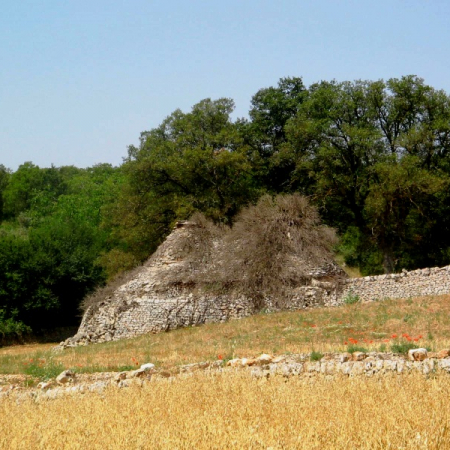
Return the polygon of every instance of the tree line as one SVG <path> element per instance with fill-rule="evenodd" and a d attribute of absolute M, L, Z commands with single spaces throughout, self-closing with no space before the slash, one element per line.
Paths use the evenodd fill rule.
<path fill-rule="evenodd" d="M 445 91 L 434 89 L 415 75 L 387 80 L 342 82 L 322 81 L 306 88 L 301 78 L 282 78 L 276 86 L 261 89 L 252 97 L 248 118 L 232 120 L 234 101 L 227 98 L 201 100 L 189 112 L 175 111 L 156 128 L 141 133 L 139 145 L 130 147 L 121 167 L 102 164 L 84 170 L 71 166 L 41 168 L 27 161 L 14 172 L 0 165 L 0 325 L 0 333 L 13 329 L 21 330 L 65 325 L 77 322 L 78 306 L 84 296 L 116 275 L 141 263 L 154 251 L 178 220 L 186 219 L 198 211 L 215 222 L 230 225 L 243 206 L 256 203 L 263 194 L 302 193 L 317 207 L 324 223 L 335 228 L 340 236 L 338 251 L 348 265 L 358 267 L 362 274 L 379 274 L 430 266 L 450 264 L 450 97 Z"/>

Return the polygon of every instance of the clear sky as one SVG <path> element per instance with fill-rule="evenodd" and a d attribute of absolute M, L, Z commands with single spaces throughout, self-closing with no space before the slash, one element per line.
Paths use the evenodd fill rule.
<path fill-rule="evenodd" d="M 68 165 L 85 167 L 106 161 L 118 166 L 127 153 L 127 145 L 138 143 L 140 132 L 158 126 L 165 117 L 178 108 L 187 111 L 202 98 L 231 97 L 236 103 L 235 117 L 247 116 L 252 95 L 261 88 L 276 85 L 280 77 L 301 76 L 306 85 L 322 80 L 386 79 L 411 74 L 424 78 L 426 83 L 450 93 L 450 0 L 202 0 L 1 0 L 0 13 L 0 163 L 14 170 L 25 161 L 31 161 L 42 167 Z"/>

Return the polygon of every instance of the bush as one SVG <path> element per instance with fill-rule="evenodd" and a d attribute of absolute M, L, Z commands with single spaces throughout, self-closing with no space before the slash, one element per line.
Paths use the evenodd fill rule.
<path fill-rule="evenodd" d="M 391 345 L 391 351 L 394 353 L 407 354 L 409 350 L 419 347 L 417 345 L 411 342 L 399 342 Z"/>
<path fill-rule="evenodd" d="M 313 361 L 318 361 L 322 359 L 324 355 L 320 352 L 312 351 L 310 355 L 310 360 Z"/>
<path fill-rule="evenodd" d="M 233 290 L 253 299 L 256 307 L 263 307 L 265 298 L 270 298 L 278 307 L 290 297 L 285 292 L 294 287 L 309 284 L 313 272 L 319 268 L 331 268 L 330 272 L 342 273 L 333 263 L 332 249 L 337 241 L 334 229 L 321 225 L 317 209 L 303 196 L 295 195 L 262 196 L 256 204 L 243 209 L 237 216 L 232 227 L 218 227 L 198 214 L 190 220 L 195 224 L 188 240 L 184 257 L 186 262 L 185 268 L 189 274 L 179 271 L 173 276 L 178 277 L 178 283 L 192 282 L 198 285 L 220 285 L 220 292 Z"/>
<path fill-rule="evenodd" d="M 351 291 L 349 291 L 349 292 L 343 299 L 344 304 L 351 305 L 360 302 L 360 297 L 356 294 L 355 294 Z"/>
<path fill-rule="evenodd" d="M 4 310 L 0 309 L 0 341 L 5 340 L 21 338 L 25 334 L 31 333 L 31 328 L 15 318 L 15 313 L 12 317 L 6 318 L 6 314 Z"/>
<path fill-rule="evenodd" d="M 347 352 L 352 353 L 356 352 L 360 352 L 367 353 L 368 351 L 369 350 L 364 347 L 355 345 L 349 345 L 347 348 Z"/>

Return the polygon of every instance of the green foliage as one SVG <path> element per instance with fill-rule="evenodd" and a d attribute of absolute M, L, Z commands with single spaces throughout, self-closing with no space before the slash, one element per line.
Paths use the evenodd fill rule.
<path fill-rule="evenodd" d="M 360 352 L 367 353 L 368 351 L 369 350 L 362 346 L 354 345 L 352 344 L 347 347 L 347 352 L 349 353 Z"/>
<path fill-rule="evenodd" d="M 407 354 L 409 350 L 419 347 L 417 345 L 411 342 L 395 342 L 397 343 L 392 344 L 390 348 L 390 349 L 393 353 L 406 354 Z"/>
<path fill-rule="evenodd" d="M 26 325 L 22 322 L 16 319 L 17 311 L 13 311 L 11 317 L 7 317 L 4 310 L 0 309 L 0 342 L 4 340 L 20 338 L 26 334 L 31 333 L 31 328 Z"/>
<path fill-rule="evenodd" d="M 31 359 L 25 363 L 25 367 L 24 372 L 28 375 L 38 379 L 41 381 L 46 381 L 50 379 L 55 378 L 64 370 L 64 366 L 60 363 L 55 361 L 51 358 L 36 358 Z"/>
<path fill-rule="evenodd" d="M 323 357 L 324 356 L 323 353 L 319 352 L 313 350 L 310 354 L 310 360 L 313 361 L 320 361 Z"/>
<path fill-rule="evenodd" d="M 252 98 L 248 119 L 231 120 L 235 102 L 227 98 L 201 100 L 187 114 L 177 109 L 157 127 L 141 133 L 139 146 L 130 146 L 127 159 L 119 169 L 104 163 L 84 170 L 72 166 L 43 168 L 26 161 L 14 173 L 0 164 L 0 306 L 4 327 L 13 330 L 16 322 L 31 326 L 76 323 L 80 300 L 108 279 L 143 262 L 156 249 L 178 220 L 186 219 L 198 211 L 217 224 L 233 225 L 238 212 L 264 195 L 300 193 L 317 207 L 324 223 L 338 230 L 342 238 L 338 250 L 347 265 L 358 268 L 363 275 L 450 264 L 450 96 L 427 85 L 420 77 L 410 75 L 385 81 L 322 81 L 307 88 L 300 77 L 280 79 L 277 85 L 260 89 Z"/>
<path fill-rule="evenodd" d="M 350 291 L 344 298 L 343 300 L 344 304 L 351 305 L 355 304 L 360 302 L 360 297 L 356 294 Z"/>

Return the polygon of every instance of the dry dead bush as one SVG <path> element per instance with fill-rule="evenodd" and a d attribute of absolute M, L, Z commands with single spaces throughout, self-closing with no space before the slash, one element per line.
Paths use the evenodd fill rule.
<path fill-rule="evenodd" d="M 270 297 L 273 303 L 279 303 L 287 299 L 286 292 L 291 288 L 309 283 L 315 269 L 325 267 L 333 261 L 332 247 L 338 242 L 334 230 L 321 224 L 317 209 L 308 202 L 306 197 L 295 195 L 263 196 L 257 203 L 244 209 L 238 214 L 232 227 L 219 227 L 198 213 L 189 220 L 190 231 L 186 238 L 182 240 L 184 264 L 171 274 L 171 281 L 175 284 L 188 284 L 211 289 L 219 293 L 232 293 L 246 295 L 253 299 L 257 308 L 263 307 L 265 298 Z"/>
<path fill-rule="evenodd" d="M 337 242 L 336 234 L 334 230 L 321 224 L 320 217 L 316 208 L 309 203 L 308 199 L 298 194 L 293 195 L 263 196 L 256 205 L 248 206 L 237 216 L 234 226 L 224 237 L 221 271 L 226 280 L 232 281 L 245 293 L 254 297 L 270 296 L 274 299 L 284 297 L 285 290 L 300 285 L 308 284 L 315 270 L 333 262 L 332 248 Z"/>
<path fill-rule="evenodd" d="M 309 284 L 315 270 L 333 265 L 332 247 L 337 241 L 335 230 L 321 224 L 317 209 L 309 203 L 308 199 L 298 194 L 293 195 L 263 196 L 256 204 L 243 209 L 237 216 L 232 227 L 216 225 L 200 213 L 196 213 L 184 224 L 181 233 L 170 236 L 159 248 L 145 265 L 150 266 L 156 262 L 166 259 L 179 262 L 175 267 L 170 265 L 161 268 L 158 276 L 163 290 L 175 285 L 179 288 L 200 289 L 219 294 L 245 295 L 254 301 L 256 309 L 264 307 L 266 299 L 270 298 L 271 304 L 280 307 L 289 300 L 289 292 L 293 287 Z M 139 268 L 120 275 L 106 286 L 96 291 L 84 300 L 82 304 L 83 309 L 99 303 L 110 296 L 116 289 L 137 274 Z"/>

